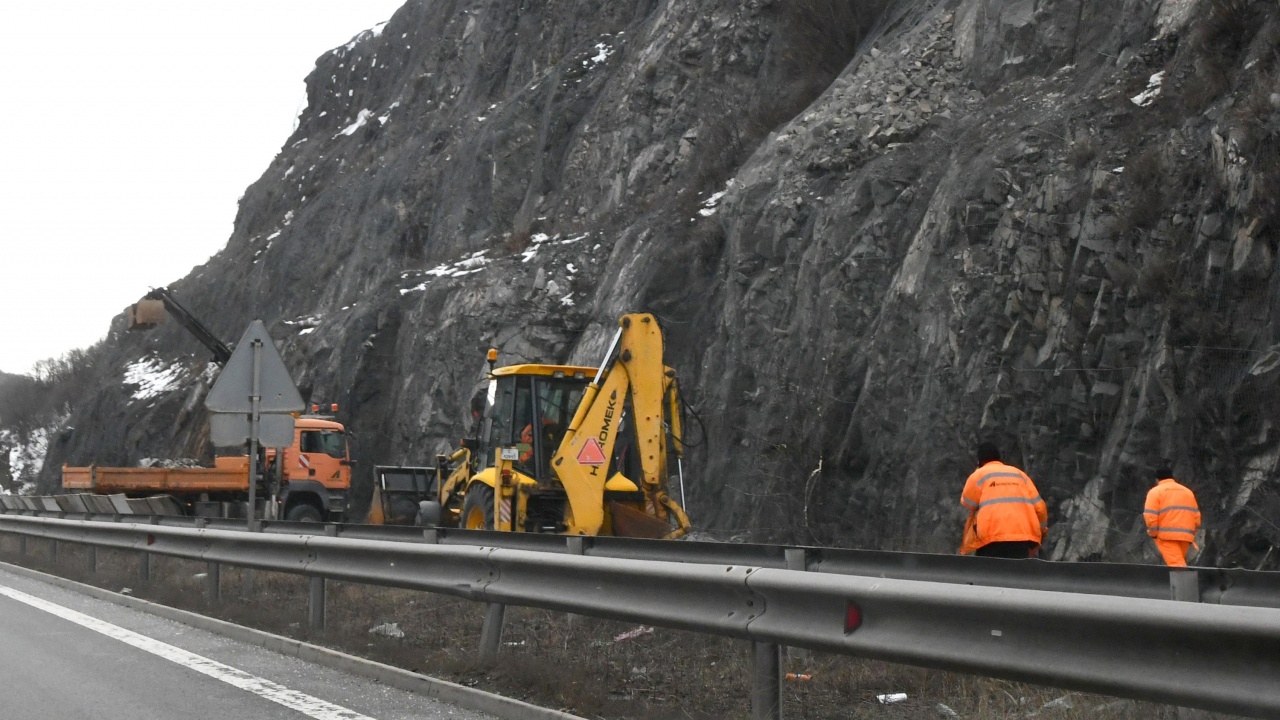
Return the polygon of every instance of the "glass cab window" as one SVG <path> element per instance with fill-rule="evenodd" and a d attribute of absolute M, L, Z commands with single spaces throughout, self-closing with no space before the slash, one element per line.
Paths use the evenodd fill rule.
<path fill-rule="evenodd" d="M 587 383 L 584 379 L 544 377 L 538 377 L 535 382 L 536 388 L 538 424 L 540 431 L 535 439 L 537 466 L 540 472 L 539 477 L 550 477 L 550 463 L 563 440 L 567 429 L 579 405 Z"/>
<path fill-rule="evenodd" d="M 332 457 L 342 459 L 346 457 L 346 446 L 344 433 L 340 431 L 326 430 L 308 430 L 302 432 L 300 438 L 300 450 L 304 453 L 319 453 L 328 455 Z"/>
<path fill-rule="evenodd" d="M 493 454 L 496 448 L 514 446 L 513 434 L 516 388 L 517 380 L 529 380 L 514 376 L 494 378 L 490 385 L 489 394 L 490 414 L 478 463 L 480 468 L 490 467 L 494 459 Z"/>
<path fill-rule="evenodd" d="M 493 394 L 493 409 L 489 448 L 481 462 L 483 468 L 491 464 L 494 447 L 515 447 L 519 454 L 514 466 L 519 471 L 537 479 L 551 478 L 550 463 L 556 450 L 562 442 L 568 425 L 581 400 L 587 381 L 581 378 L 558 378 L 546 376 L 505 376 L 496 379 Z"/>

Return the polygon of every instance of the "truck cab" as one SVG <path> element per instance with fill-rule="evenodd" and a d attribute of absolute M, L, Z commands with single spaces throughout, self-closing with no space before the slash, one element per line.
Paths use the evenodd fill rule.
<path fill-rule="evenodd" d="M 288 520 L 309 521 L 338 520 L 345 509 L 351 478 L 351 462 L 345 429 L 342 424 L 325 417 L 305 415 L 295 419 L 294 441 L 291 447 L 284 449 L 283 462 L 280 468 L 281 482 L 280 517 Z M 274 462 L 274 453 L 269 453 L 269 464 Z"/>

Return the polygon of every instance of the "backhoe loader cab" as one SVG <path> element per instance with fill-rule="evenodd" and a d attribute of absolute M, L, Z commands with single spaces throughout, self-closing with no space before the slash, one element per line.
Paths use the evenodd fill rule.
<path fill-rule="evenodd" d="M 489 436 L 480 438 L 482 448 L 512 447 L 518 451 L 513 468 L 543 483 L 554 478 L 550 469 L 552 456 L 563 440 L 570 421 L 595 370 L 584 367 L 536 365 L 516 365 L 495 370 L 489 384 Z M 481 451 L 481 467 L 489 467 L 494 459 L 492 453 Z"/>

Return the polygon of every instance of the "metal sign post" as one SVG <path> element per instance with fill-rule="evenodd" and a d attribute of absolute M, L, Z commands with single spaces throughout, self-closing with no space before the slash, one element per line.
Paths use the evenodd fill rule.
<path fill-rule="evenodd" d="M 250 529 L 257 529 L 256 489 L 258 480 L 257 450 L 259 434 L 261 369 L 262 341 L 255 338 L 252 342 L 252 364 L 253 368 L 252 377 L 252 391 L 250 396 L 251 410 L 250 418 L 248 484 L 248 525 Z"/>
<path fill-rule="evenodd" d="M 292 446 L 294 435 L 294 419 L 292 413 L 304 411 L 305 406 L 269 334 L 260 320 L 255 320 L 244 333 L 205 400 L 206 407 L 212 414 L 210 418 L 210 435 L 214 444 L 222 447 L 249 444 L 248 496 L 248 524 L 251 529 L 257 529 L 257 485 L 259 478 L 257 459 L 259 446 L 281 448 Z M 277 458 L 282 461 L 282 453 L 278 451 Z"/>

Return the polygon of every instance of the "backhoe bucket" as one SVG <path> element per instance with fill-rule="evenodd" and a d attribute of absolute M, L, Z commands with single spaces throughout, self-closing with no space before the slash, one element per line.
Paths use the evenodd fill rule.
<path fill-rule="evenodd" d="M 163 321 L 166 313 L 163 302 L 159 300 L 144 299 L 131 306 L 128 312 L 127 330 L 144 330 L 152 328 Z"/>
<path fill-rule="evenodd" d="M 663 519 L 657 518 L 633 507 L 616 502 L 610 502 L 609 507 L 612 518 L 613 535 L 621 537 L 660 539 L 666 537 L 671 531 L 669 522 Z"/>

